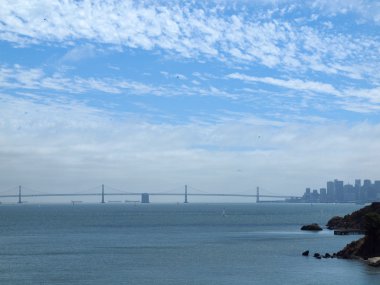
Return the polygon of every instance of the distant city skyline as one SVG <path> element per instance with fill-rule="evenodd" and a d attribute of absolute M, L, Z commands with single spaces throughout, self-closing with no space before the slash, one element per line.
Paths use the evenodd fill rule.
<path fill-rule="evenodd" d="M 163 1 L 100 1 L 2 0 L 0 4 L 0 192 L 20 184 L 43 191 L 69 192 L 73 189 L 85 189 L 102 184 L 145 192 L 159 192 L 189 184 L 209 192 L 254 192 L 257 186 L 270 193 L 301 196 L 307 185 L 319 185 L 336 177 L 352 182 L 357 176 L 377 180 L 380 157 L 380 5 L 375 1 L 363 0 L 341 1 L 336 0 L 286 1 L 259 0 Z"/>
<path fill-rule="evenodd" d="M 372 182 L 370 179 L 355 179 L 355 184 L 345 183 L 341 180 L 335 179 L 332 181 L 326 181 L 326 187 L 319 189 L 307 187 L 303 196 L 300 201 L 304 202 L 325 203 L 365 203 L 376 202 L 380 201 L 380 179 Z"/>

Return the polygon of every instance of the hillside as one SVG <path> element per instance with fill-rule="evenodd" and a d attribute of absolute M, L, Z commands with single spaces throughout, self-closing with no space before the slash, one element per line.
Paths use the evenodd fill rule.
<path fill-rule="evenodd" d="M 360 229 L 364 230 L 365 228 L 366 221 L 365 216 L 370 213 L 375 213 L 380 214 L 380 202 L 374 202 L 374 203 L 356 211 L 343 217 L 336 216 L 330 219 L 326 225 L 330 230 L 339 229 Z"/>
<path fill-rule="evenodd" d="M 361 258 L 368 259 L 368 258 L 380 256 L 380 203 L 376 202 L 350 214 L 343 217 L 332 217 L 327 224 L 328 229 L 362 229 L 366 231 L 366 233 L 364 237 L 347 245 L 344 249 L 338 252 L 337 255 L 342 258 Z"/>

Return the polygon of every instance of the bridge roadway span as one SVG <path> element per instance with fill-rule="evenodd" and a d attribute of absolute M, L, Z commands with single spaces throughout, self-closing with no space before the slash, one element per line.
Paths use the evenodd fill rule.
<path fill-rule="evenodd" d="M 74 197 L 81 196 L 134 196 L 140 196 L 144 193 L 140 192 L 128 192 L 124 193 L 103 193 L 105 194 L 99 193 L 57 193 L 35 194 L 24 194 L 20 195 L 24 198 L 31 197 L 66 197 L 70 196 Z M 294 196 L 268 195 L 246 194 L 237 194 L 215 193 L 187 193 L 187 196 L 197 196 L 220 197 L 245 197 L 249 198 L 250 197 L 257 198 L 258 195 L 260 199 L 261 198 L 281 198 L 285 199 L 290 198 L 297 198 Z M 146 193 L 150 196 L 185 196 L 185 193 L 167 193 L 164 192 L 160 193 Z M 11 194 L 7 195 L 0 195 L 0 198 L 16 198 L 20 196 L 19 194 Z"/>

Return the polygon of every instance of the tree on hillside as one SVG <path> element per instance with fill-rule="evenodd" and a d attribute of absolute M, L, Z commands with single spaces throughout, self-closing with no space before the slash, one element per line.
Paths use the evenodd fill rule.
<path fill-rule="evenodd" d="M 375 255 L 380 254 L 380 216 L 379 214 L 374 212 L 370 212 L 365 215 L 365 230 L 366 228 L 365 247 L 367 248 L 364 250 L 372 255 L 375 254 Z"/>

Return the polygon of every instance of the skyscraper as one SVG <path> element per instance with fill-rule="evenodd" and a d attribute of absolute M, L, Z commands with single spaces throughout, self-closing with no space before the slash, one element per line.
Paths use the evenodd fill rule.
<path fill-rule="evenodd" d="M 303 197 L 305 201 L 306 202 L 310 202 L 311 200 L 311 192 L 310 188 L 306 188 L 304 195 L 304 197 Z"/>
<path fill-rule="evenodd" d="M 355 189 L 353 185 L 349 184 L 345 184 L 344 187 L 344 202 L 355 202 L 356 200 Z"/>
<path fill-rule="evenodd" d="M 330 181 L 328 181 L 327 184 L 327 202 L 331 203 L 334 202 L 335 202 L 335 195 L 334 182 Z"/>
<path fill-rule="evenodd" d="M 322 203 L 326 203 L 328 201 L 327 198 L 327 193 L 326 188 L 320 188 L 320 202 Z"/>
<path fill-rule="evenodd" d="M 334 181 L 335 197 L 335 201 L 340 203 L 344 202 L 344 192 L 343 181 L 342 181 L 335 179 Z"/>
<path fill-rule="evenodd" d="M 355 193 L 356 201 L 360 201 L 360 197 L 361 185 L 361 179 L 356 179 L 355 182 L 355 187 L 354 185 L 355 191 Z"/>
<path fill-rule="evenodd" d="M 360 202 L 364 203 L 368 201 L 368 193 L 371 187 L 371 180 L 367 179 L 366 178 L 363 182 L 363 186 L 361 187 L 360 196 Z"/>
<path fill-rule="evenodd" d="M 380 201 L 380 182 L 379 180 L 375 180 L 377 181 L 374 181 L 374 185 L 373 186 L 375 190 L 376 194 L 376 199 L 374 200 L 379 201 Z"/>

